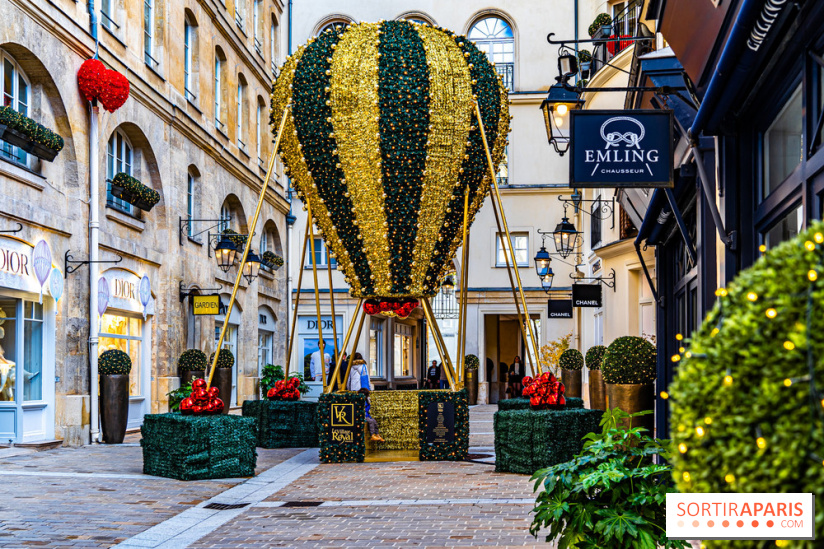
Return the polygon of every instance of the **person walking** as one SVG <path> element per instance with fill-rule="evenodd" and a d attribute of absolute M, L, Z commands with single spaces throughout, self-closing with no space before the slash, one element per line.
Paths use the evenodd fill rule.
<path fill-rule="evenodd" d="M 440 368 L 438 365 L 437 360 L 432 360 L 431 364 L 427 370 L 426 388 L 431 389 L 436 389 L 439 387 L 440 375 Z"/>
<path fill-rule="evenodd" d="M 515 355 L 513 362 L 510 366 L 508 372 L 508 381 L 511 392 L 511 398 L 517 398 L 521 396 L 522 388 L 522 380 L 524 376 L 524 368 L 520 356 Z"/>
<path fill-rule="evenodd" d="M 439 363 L 438 367 L 439 367 L 440 371 L 439 380 L 439 389 L 446 389 L 448 386 L 448 380 L 446 372 L 443 363 Z"/>
<path fill-rule="evenodd" d="M 310 375 L 311 377 L 309 381 L 322 381 L 323 379 L 324 372 L 328 371 L 328 366 L 331 360 L 330 355 L 324 351 L 322 359 L 320 350 L 321 342 L 318 340 L 318 350 L 311 354 L 310 369 Z"/>
<path fill-rule="evenodd" d="M 347 384 L 347 389 L 351 391 L 358 392 L 366 395 L 365 419 L 371 436 L 371 440 L 384 443 L 384 439 L 379 434 L 377 421 L 370 415 L 371 404 L 369 397 L 371 390 L 371 382 L 367 365 L 360 353 L 356 352 L 353 357 L 352 366 Z"/>

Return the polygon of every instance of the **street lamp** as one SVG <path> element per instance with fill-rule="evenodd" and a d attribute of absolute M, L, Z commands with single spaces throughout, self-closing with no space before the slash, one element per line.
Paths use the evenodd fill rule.
<path fill-rule="evenodd" d="M 554 278 L 554 274 L 551 268 L 548 268 L 548 272 L 545 276 L 541 277 L 541 284 L 544 291 L 548 293 L 551 288 Z"/>
<path fill-rule="evenodd" d="M 562 220 L 556 227 L 553 233 L 554 240 L 557 253 L 563 258 L 568 257 L 580 243 L 581 233 L 576 230 L 574 225 L 569 220 L 566 216 L 566 209 Z"/>
<path fill-rule="evenodd" d="M 569 77 L 578 73 L 578 64 L 576 54 L 563 47 L 558 59 L 558 64 L 559 72 L 562 77 Z"/>
<path fill-rule="evenodd" d="M 258 276 L 261 262 L 259 256 L 255 252 L 250 249 L 246 261 L 243 266 L 243 276 L 250 285 Z"/>
<path fill-rule="evenodd" d="M 453 295 L 455 287 L 453 277 L 450 275 L 445 278 L 441 285 L 441 288 L 445 296 L 449 296 Z"/>
<path fill-rule="evenodd" d="M 224 273 L 228 272 L 234 263 L 235 258 L 237 251 L 236 245 L 226 236 L 222 236 L 214 248 L 218 266 Z"/>
<path fill-rule="evenodd" d="M 566 88 L 559 82 L 550 87 L 549 93 L 540 106 L 543 113 L 548 142 L 553 146 L 558 154 L 562 156 L 567 152 L 570 143 L 568 115 L 570 110 L 580 109 L 584 103 L 579 94 Z"/>
<path fill-rule="evenodd" d="M 542 239 L 542 245 L 534 258 L 535 266 L 538 277 L 541 278 L 545 277 L 551 270 L 550 266 L 551 258 L 549 253 L 546 249 Z"/>

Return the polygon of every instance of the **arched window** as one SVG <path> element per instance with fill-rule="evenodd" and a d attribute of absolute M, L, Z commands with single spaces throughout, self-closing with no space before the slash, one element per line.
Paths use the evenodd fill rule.
<path fill-rule="evenodd" d="M 236 139 L 240 150 L 246 152 L 248 147 L 244 140 L 248 134 L 248 127 L 249 109 L 247 93 L 247 83 L 245 78 L 242 74 L 238 74 L 237 99 Z"/>
<path fill-rule="evenodd" d="M 411 12 L 406 12 L 398 16 L 396 20 L 402 21 L 406 21 L 420 24 L 424 24 L 435 25 L 434 20 L 429 16 L 425 14 L 420 12 L 413 11 Z"/>
<path fill-rule="evenodd" d="M 226 127 L 225 123 L 226 115 L 225 84 L 225 68 L 226 60 L 225 56 L 220 48 L 216 48 L 215 54 L 214 71 L 214 77 L 215 127 L 222 132 L 225 132 Z"/>
<path fill-rule="evenodd" d="M 273 75 L 277 73 L 278 60 L 277 59 L 277 21 L 273 15 L 270 27 L 270 63 Z"/>
<path fill-rule="evenodd" d="M 486 53 L 490 61 L 495 64 L 496 70 L 500 75 L 505 87 L 510 91 L 514 90 L 514 36 L 511 26 L 504 20 L 498 17 L 490 16 L 477 21 L 471 28 L 468 34 L 468 38 L 473 41 L 480 50 Z"/>
<path fill-rule="evenodd" d="M 184 93 L 187 100 L 194 101 L 197 99 L 196 93 L 197 81 L 197 25 L 193 17 L 188 12 L 185 16 L 184 37 Z"/>
<path fill-rule="evenodd" d="M 218 228 L 221 232 L 227 229 L 231 228 L 231 209 L 228 201 L 224 201 L 223 205 L 221 207 L 219 219 L 221 220 Z"/>
<path fill-rule="evenodd" d="M 133 150 L 131 144 L 126 136 L 119 128 L 111 136 L 108 143 L 107 152 L 107 205 L 132 215 L 134 214 L 134 206 L 123 200 L 112 195 L 111 190 L 111 180 L 119 173 L 125 173 L 131 177 L 133 174 Z"/>
<path fill-rule="evenodd" d="M 335 20 L 328 22 L 321 27 L 318 34 L 320 34 L 330 29 L 335 30 L 339 32 L 345 29 L 349 25 L 349 21 L 341 20 Z"/>
<path fill-rule="evenodd" d="M 15 60 L 4 51 L 0 50 L 0 92 L 3 106 L 7 106 L 26 116 L 29 116 L 29 107 L 31 103 L 31 87 L 28 79 Z M 17 147 L 0 140 L 1 145 L 0 152 L 4 158 L 11 159 L 24 164 L 27 162 L 27 153 Z"/>

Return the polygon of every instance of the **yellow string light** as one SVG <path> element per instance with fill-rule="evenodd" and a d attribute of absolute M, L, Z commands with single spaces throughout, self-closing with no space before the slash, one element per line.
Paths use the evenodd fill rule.
<path fill-rule="evenodd" d="M 786 547 L 788 542 L 785 540 L 776 540 L 776 542 L 775 542 L 777 547 Z"/>
<path fill-rule="evenodd" d="M 792 350 L 795 348 L 795 344 L 791 341 L 787 340 L 789 341 L 785 341 L 783 345 L 786 350 Z"/>
<path fill-rule="evenodd" d="M 767 443 L 765 438 L 763 437 L 758 437 L 756 441 L 758 448 L 763 449 L 766 447 Z"/>
<path fill-rule="evenodd" d="M 689 351 L 688 350 L 685 354 L 686 359 L 687 358 L 691 358 L 692 357 L 692 353 Z"/>
<path fill-rule="evenodd" d="M 753 302 L 757 301 L 758 297 L 757 293 L 753 292 L 748 292 L 747 295 L 747 299 L 752 302 Z"/>
<path fill-rule="evenodd" d="M 813 251 L 815 248 L 815 244 L 811 241 L 807 240 L 809 241 L 805 241 L 804 245 L 807 250 L 809 251 Z"/>
<path fill-rule="evenodd" d="M 705 431 L 703 427 L 699 426 L 695 428 L 695 430 L 698 437 L 702 437 L 705 435 Z"/>
<path fill-rule="evenodd" d="M 724 378 L 724 385 L 727 386 L 731 386 L 733 383 L 733 377 L 730 375 L 726 375 Z"/>
<path fill-rule="evenodd" d="M 720 330 L 718 328 L 714 328 L 711 332 L 711 337 L 715 337 L 719 332 Z"/>
<path fill-rule="evenodd" d="M 685 352 L 685 348 L 684 347 L 680 347 L 679 349 L 679 353 L 683 353 Z"/>
<path fill-rule="evenodd" d="M 765 313 L 767 317 L 771 319 L 776 317 L 777 313 L 776 309 L 772 308 L 768 308 Z"/>
<path fill-rule="evenodd" d="M 687 445 L 684 443 L 680 443 L 678 447 L 681 454 L 682 453 L 683 454 L 687 452 L 688 450 Z"/>
<path fill-rule="evenodd" d="M 724 477 L 726 482 L 731 484 L 731 483 L 735 482 L 735 476 L 731 473 L 729 473 Z"/>
<path fill-rule="evenodd" d="M 660 393 L 660 397 L 665 400 L 669 398 L 669 394 L 665 391 L 661 391 Z M 824 406 L 824 400 L 822 400 L 822 406 Z"/>
<path fill-rule="evenodd" d="M 815 242 L 821 244 L 819 243 L 824 243 L 824 234 L 820 233 L 815 233 L 814 238 Z"/>
<path fill-rule="evenodd" d="M 675 363 L 676 362 L 680 361 L 681 358 L 680 355 L 676 354 L 671 357 L 671 361 Z"/>
<path fill-rule="evenodd" d="M 792 381 L 790 378 L 786 378 L 783 382 L 783 383 L 785 387 L 789 387 L 792 385 Z"/>
<path fill-rule="evenodd" d="M 689 483 L 690 481 L 690 473 L 686 471 L 685 471 L 682 476 L 684 481 Z"/>
<path fill-rule="evenodd" d="M 817 279 L 817 273 L 816 271 L 811 269 L 810 271 L 809 269 L 807 276 L 810 281 L 816 281 Z"/>
<path fill-rule="evenodd" d="M 759 252 L 763 253 L 766 252 L 767 248 L 766 245 L 763 244 L 759 246 Z"/>
<path fill-rule="evenodd" d="M 709 425 L 712 424 L 713 420 L 710 416 L 708 416 L 704 418 L 704 420 L 705 424 Z"/>

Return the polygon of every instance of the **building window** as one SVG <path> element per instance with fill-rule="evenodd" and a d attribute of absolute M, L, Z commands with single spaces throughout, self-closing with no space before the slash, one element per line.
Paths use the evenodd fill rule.
<path fill-rule="evenodd" d="M 234 364 L 232 368 L 232 392 L 230 401 L 231 405 L 235 405 L 237 401 L 236 398 L 236 387 L 238 367 L 237 340 L 237 333 L 238 325 L 229 323 L 227 327 L 222 348 L 230 351 L 235 358 Z M 220 333 L 223 327 L 223 322 L 215 321 L 215 348 L 220 340 Z M 225 401 L 225 397 L 221 397 Z"/>
<path fill-rule="evenodd" d="M 0 328 L 0 402 L 38 401 L 43 400 L 42 389 L 44 323 L 43 306 L 35 302 L 3 297 L 0 300 L 0 308 L 3 324 Z M 22 400 L 18 392 L 20 375 L 23 381 Z M 21 324 L 23 329 L 22 342 L 19 331 Z M 22 364 L 22 371 L 18 369 Z"/>
<path fill-rule="evenodd" d="M 528 244 L 529 240 L 528 233 L 524 232 L 512 232 L 510 234 L 516 260 L 518 266 L 529 266 L 529 253 Z M 496 267 L 505 267 L 507 264 L 507 258 L 504 251 L 509 249 L 505 234 L 498 233 L 497 238 Z"/>
<path fill-rule="evenodd" d="M 133 150 L 127 138 L 120 130 L 116 130 L 109 139 L 107 151 L 107 205 L 115 208 L 131 215 L 134 215 L 134 206 L 127 202 L 111 194 L 111 180 L 119 173 L 125 173 L 132 177 Z"/>
<path fill-rule="evenodd" d="M 239 149 L 247 154 L 247 143 L 243 140 L 248 134 L 248 127 L 249 109 L 247 93 L 247 83 L 243 74 L 238 74 L 237 101 L 236 139 Z"/>
<path fill-rule="evenodd" d="M 501 77 L 504 85 L 510 91 L 514 91 L 514 36 L 510 25 L 502 19 L 497 17 L 487 17 L 475 23 L 468 33 L 468 38 L 474 42 L 479 50 L 485 52 Z"/>
<path fill-rule="evenodd" d="M 762 199 L 766 197 L 775 190 L 800 163 L 803 155 L 802 116 L 802 102 L 801 85 L 797 89 L 778 114 L 763 136 L 763 145 L 764 155 Z"/>
<path fill-rule="evenodd" d="M 411 363 L 413 343 L 412 341 L 413 329 L 411 326 L 396 323 L 394 329 L 394 377 L 408 377 L 412 375 Z"/>
<path fill-rule="evenodd" d="M 29 106 L 31 102 L 29 81 L 17 63 L 7 54 L 0 49 L 0 57 L 2 61 L 0 84 L 2 94 L 3 106 L 10 107 L 23 115 L 29 116 Z M 17 147 L 0 140 L 1 145 L 0 152 L 3 158 L 10 159 L 23 164 L 27 164 L 27 153 Z"/>
<path fill-rule="evenodd" d="M 314 244 L 315 260 L 317 268 L 324 269 L 331 267 L 332 269 L 337 268 L 336 259 L 330 256 L 330 254 L 322 238 L 314 238 Z M 312 268 L 312 257 L 311 259 L 312 250 L 309 242 L 307 242 L 306 261 L 305 268 Z"/>
<path fill-rule="evenodd" d="M 102 0 L 101 5 L 101 23 L 107 30 L 112 31 L 114 30 L 113 27 L 118 28 L 120 27 L 113 21 L 112 0 Z"/>
<path fill-rule="evenodd" d="M 131 359 L 132 367 L 129 376 L 129 393 L 132 397 L 141 395 L 140 379 L 141 379 L 142 318 L 113 314 L 104 314 L 101 320 L 99 346 L 100 354 L 108 350 L 117 349 L 127 353 Z"/>
<path fill-rule="evenodd" d="M 383 329 L 386 322 L 382 319 L 372 318 L 370 322 L 369 343 L 369 355 L 370 377 L 384 377 L 384 338 Z"/>
<path fill-rule="evenodd" d="M 157 68 L 158 62 L 153 58 L 154 36 L 154 0 L 144 0 L 144 62 L 152 68 Z"/>
<path fill-rule="evenodd" d="M 254 46 L 257 53 L 263 56 L 262 36 L 261 38 L 262 32 L 260 28 L 261 21 L 260 16 L 260 10 L 261 0 L 254 0 L 253 9 L 253 26 Z"/>
<path fill-rule="evenodd" d="M 262 122 L 264 105 L 261 103 L 261 99 L 259 97 L 256 113 L 256 153 L 258 164 L 262 166 L 263 165 L 262 152 L 262 145 L 264 137 L 263 134 L 263 127 Z"/>
<path fill-rule="evenodd" d="M 343 32 L 350 22 L 341 20 L 332 21 L 327 23 L 319 30 L 318 35 L 328 30 L 334 30 L 337 32 Z"/>
<path fill-rule="evenodd" d="M 187 175 L 187 218 L 189 222 L 188 225 L 188 235 L 191 239 L 194 233 L 192 220 L 195 218 L 195 177 L 190 171 Z"/>
<path fill-rule="evenodd" d="M 215 122 L 215 128 L 225 133 L 224 112 L 225 105 L 223 100 L 224 86 L 223 70 L 226 59 L 222 56 L 222 52 L 218 49 L 215 56 L 214 80 Z"/>
<path fill-rule="evenodd" d="M 803 207 L 799 205 L 791 211 L 764 234 L 763 238 L 763 242 L 767 249 L 771 249 L 782 242 L 789 240 L 796 236 L 801 231 L 803 220 Z"/>
<path fill-rule="evenodd" d="M 261 372 L 265 366 L 272 363 L 272 332 L 264 331 L 260 330 L 258 337 L 258 362 L 259 372 Z"/>
<path fill-rule="evenodd" d="M 277 49 L 276 30 L 277 24 L 273 16 L 273 18 L 270 27 L 270 62 L 273 75 L 277 73 L 277 68 L 278 64 L 277 59 Z"/>
<path fill-rule="evenodd" d="M 244 23 L 245 21 L 245 12 L 246 8 L 245 4 L 245 0 L 235 0 L 235 16 L 236 24 L 245 35 Z"/>
<path fill-rule="evenodd" d="M 184 34 L 184 91 L 186 99 L 192 101 L 196 99 L 195 95 L 192 91 L 193 87 L 192 77 L 193 63 L 193 55 L 195 32 L 195 28 L 187 17 L 185 21 Z"/>
<path fill-rule="evenodd" d="M 602 238 L 601 230 L 602 230 L 601 220 L 598 216 L 602 205 L 600 194 L 593 203 L 591 207 L 590 225 L 590 230 L 591 238 L 590 247 L 593 248 L 601 242 Z"/>
<path fill-rule="evenodd" d="M 505 185 L 509 184 L 508 165 L 508 145 L 506 145 L 503 156 L 498 168 L 497 177 L 497 181 L 499 185 Z"/>
<path fill-rule="evenodd" d="M 220 221 L 218 225 L 218 230 L 221 232 L 230 228 L 231 226 L 231 210 L 228 204 L 225 201 L 221 208 L 220 213 Z"/>

